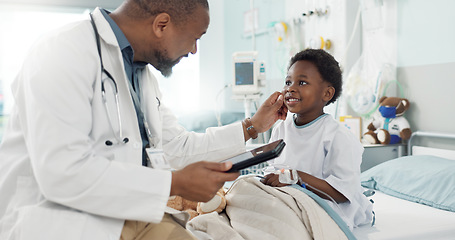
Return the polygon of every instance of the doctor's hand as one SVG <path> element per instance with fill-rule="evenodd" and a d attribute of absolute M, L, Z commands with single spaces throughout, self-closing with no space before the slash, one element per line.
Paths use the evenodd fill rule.
<path fill-rule="evenodd" d="M 180 196 L 188 200 L 202 202 L 206 202 L 212 199 L 220 188 L 222 187 L 226 181 L 234 181 L 240 174 L 239 172 L 231 173 L 224 172 L 228 170 L 232 167 L 232 162 L 222 162 L 224 163 L 202 161 L 191 164 L 180 170 L 172 172 L 171 196 L 176 195 Z"/>
<path fill-rule="evenodd" d="M 284 98 L 283 94 L 277 91 L 272 94 L 260 107 L 251 119 L 251 122 L 257 132 L 261 133 L 266 131 L 270 129 L 276 121 L 280 119 L 285 121 L 288 110 L 284 103 Z"/>

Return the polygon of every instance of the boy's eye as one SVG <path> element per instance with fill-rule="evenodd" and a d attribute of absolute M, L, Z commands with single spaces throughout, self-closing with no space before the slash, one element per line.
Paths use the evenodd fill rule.
<path fill-rule="evenodd" d="M 307 83 L 304 81 L 299 81 L 299 86 L 305 85 Z"/>
<path fill-rule="evenodd" d="M 290 86 L 291 85 L 291 81 L 287 80 L 286 79 L 285 84 L 286 86 Z"/>

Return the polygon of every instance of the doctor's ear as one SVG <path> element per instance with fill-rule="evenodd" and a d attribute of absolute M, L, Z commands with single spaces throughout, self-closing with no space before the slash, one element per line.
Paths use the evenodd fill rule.
<path fill-rule="evenodd" d="M 164 35 L 164 31 L 168 29 L 171 21 L 171 18 L 169 14 L 165 13 L 159 13 L 154 19 L 152 24 L 153 26 L 153 31 L 157 37 L 161 37 Z"/>

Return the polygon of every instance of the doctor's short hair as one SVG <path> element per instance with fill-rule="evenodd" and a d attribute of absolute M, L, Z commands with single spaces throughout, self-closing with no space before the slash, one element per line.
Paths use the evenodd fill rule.
<path fill-rule="evenodd" d="M 161 13 L 165 13 L 169 14 L 174 21 L 178 24 L 180 24 L 187 21 L 197 7 L 201 6 L 206 9 L 209 10 L 209 5 L 207 0 L 126 0 L 128 6 L 128 2 L 133 2 L 137 6 L 135 10 L 130 12 L 131 17 L 143 18 L 153 16 L 155 16 Z"/>
<path fill-rule="evenodd" d="M 324 50 L 320 49 L 306 49 L 294 55 L 291 59 L 287 70 L 289 71 L 290 67 L 296 62 L 305 60 L 311 62 L 315 65 L 323 79 L 325 81 L 329 83 L 334 87 L 335 91 L 334 95 L 330 101 L 325 105 L 335 102 L 340 95 L 342 90 L 342 73 L 339 64 L 332 55 Z"/>

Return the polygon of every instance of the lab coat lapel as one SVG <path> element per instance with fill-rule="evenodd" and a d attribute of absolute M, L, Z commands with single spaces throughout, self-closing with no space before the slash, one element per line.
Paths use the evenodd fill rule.
<path fill-rule="evenodd" d="M 99 32 L 101 44 L 101 52 L 102 52 L 104 68 L 112 75 L 118 87 L 119 107 L 122 120 L 122 128 L 125 136 L 129 138 L 131 144 L 136 148 L 143 143 L 140 135 L 137 117 L 132 99 L 128 86 L 128 81 L 123 62 L 123 57 L 116 38 L 108 22 L 106 21 L 99 8 L 94 11 L 93 16 Z M 142 156 L 142 151 L 135 151 L 138 156 Z M 132 160 L 136 158 L 136 156 L 131 156 Z"/>
<path fill-rule="evenodd" d="M 146 66 L 139 74 L 140 83 L 141 89 L 140 93 L 141 95 L 141 102 L 142 108 L 147 120 L 149 128 L 152 134 L 151 143 L 152 147 L 157 148 L 162 148 L 162 141 L 161 143 L 162 135 L 162 121 L 160 111 L 161 99 L 161 95 L 159 90 L 158 83 L 156 79 L 152 73 L 148 68 L 152 66 Z"/>

